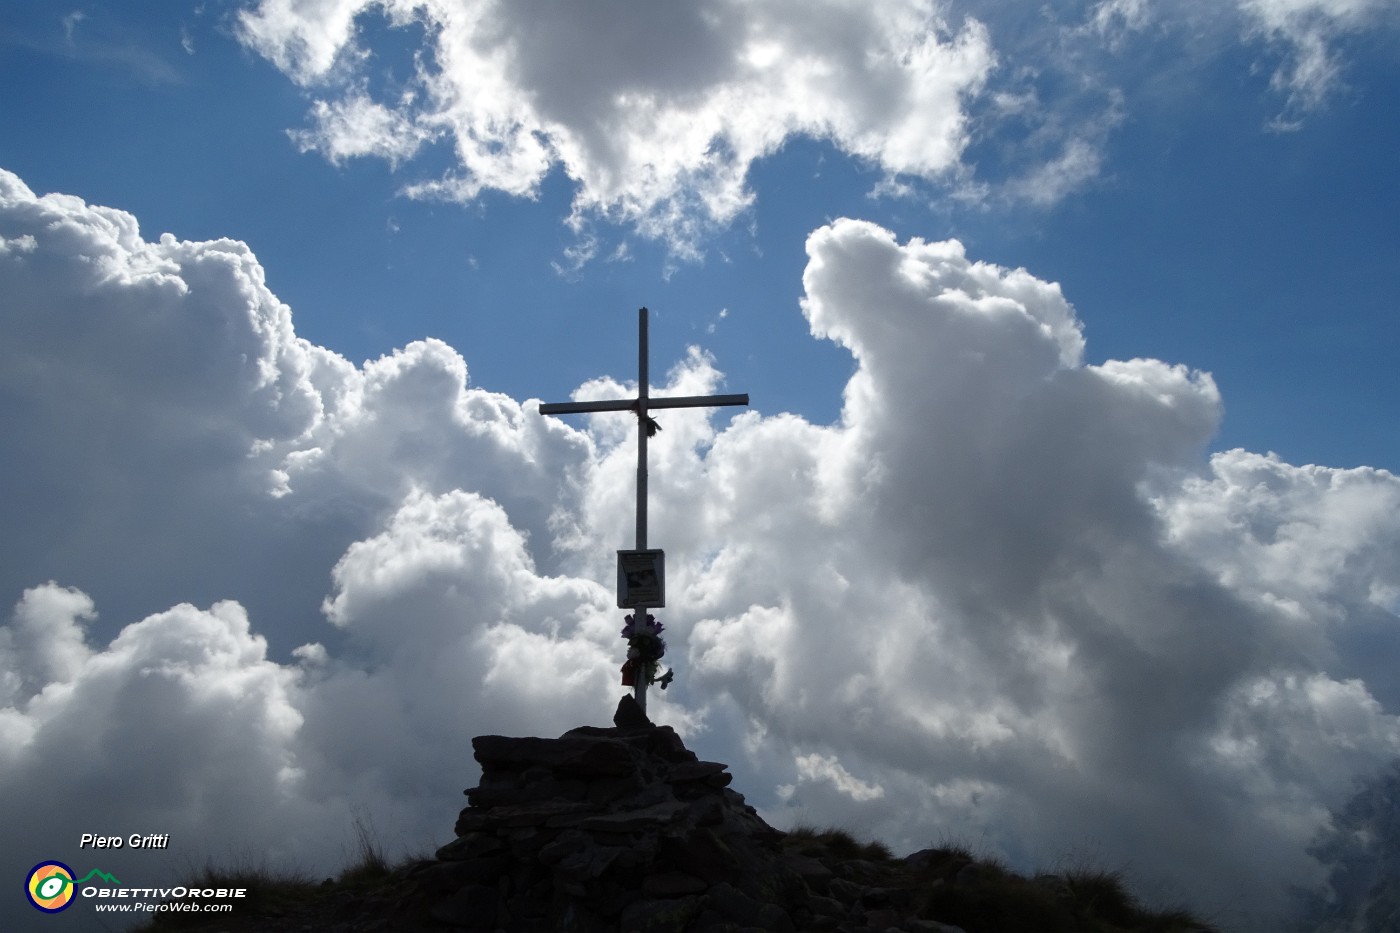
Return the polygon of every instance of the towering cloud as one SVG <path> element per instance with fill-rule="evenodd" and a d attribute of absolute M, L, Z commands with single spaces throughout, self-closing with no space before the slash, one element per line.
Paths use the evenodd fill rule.
<path fill-rule="evenodd" d="M 835 425 L 751 410 L 723 424 L 704 410 L 670 412 L 653 446 L 652 536 L 672 553 L 666 625 L 679 680 L 652 708 L 711 756 L 734 762 L 741 786 L 771 818 L 857 826 L 904 850 L 958 836 L 1028 868 L 1083 853 L 1207 910 L 1232 906 L 1224 921 L 1270 923 L 1291 884 L 1321 883 L 1325 874 L 1306 847 L 1353 786 L 1400 754 L 1400 723 L 1385 660 L 1396 656 L 1400 480 L 1380 470 L 1298 467 L 1241 450 L 1205 455 L 1222 403 L 1209 375 L 1150 359 L 1085 364 L 1083 332 L 1059 286 L 969 257 L 957 242 L 901 241 L 875 225 L 841 219 L 810 235 L 803 307 L 814 335 L 848 349 L 856 363 Z M 627 537 L 633 456 L 627 413 L 596 415 L 577 427 L 470 384 L 463 355 L 441 342 L 419 342 L 358 367 L 300 338 L 246 245 L 145 240 L 132 216 L 60 195 L 37 196 L 12 174 L 0 174 L 0 437 L 7 469 L 0 595 L 12 608 L 0 633 L 0 799 L 64 803 L 16 810 L 1 872 L 15 877 L 41 858 L 73 856 L 80 832 L 170 832 L 171 853 L 123 851 L 90 866 L 152 882 L 207 854 L 223 860 L 255 851 L 329 871 L 343 851 L 354 812 L 368 812 L 391 848 L 424 848 L 443 840 L 474 772 L 467 739 L 480 732 L 550 733 L 607 716 L 616 700 L 621 619 L 608 590 L 612 550 Z M 695 350 L 668 373 L 664 391 L 698 395 L 720 385 L 719 362 Z M 579 388 L 581 398 L 625 389 L 604 378 Z"/>

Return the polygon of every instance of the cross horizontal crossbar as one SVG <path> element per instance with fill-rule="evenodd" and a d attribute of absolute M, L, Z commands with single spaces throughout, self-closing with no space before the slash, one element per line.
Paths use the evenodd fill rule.
<path fill-rule="evenodd" d="M 705 407 L 718 406 L 748 406 L 750 397 L 746 394 L 733 394 L 729 395 L 646 398 L 646 409 Z M 538 408 L 541 414 L 550 415 L 610 411 L 636 410 L 639 399 L 634 399 L 555 403 L 541 403 Z"/>

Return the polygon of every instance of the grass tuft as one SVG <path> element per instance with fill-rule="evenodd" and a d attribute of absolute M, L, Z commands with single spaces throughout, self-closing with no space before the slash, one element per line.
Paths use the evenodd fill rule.
<path fill-rule="evenodd" d="M 318 880 L 301 870 L 272 871 L 264 861 L 240 860 L 231 867 L 219 868 L 208 862 L 201 868 L 193 870 L 175 885 L 205 888 L 245 888 L 247 895 L 236 902 L 235 915 L 222 915 L 216 926 L 231 926 L 240 929 L 253 918 L 271 918 L 304 911 L 346 892 L 363 892 L 393 879 L 395 875 L 424 860 L 422 855 L 408 856 L 394 864 L 387 857 L 370 818 L 357 811 L 352 824 L 354 843 L 346 867 L 333 879 Z M 146 933 L 209 928 L 212 921 L 208 914 L 179 912 L 160 912 L 146 925 L 137 928 L 136 933 Z"/>
<path fill-rule="evenodd" d="M 998 861 L 977 858 L 965 845 L 951 843 L 924 852 L 915 871 L 920 894 L 916 902 L 918 917 L 962 927 L 968 933 L 1215 933 L 1214 928 L 1183 909 L 1159 911 L 1146 908 L 1127 890 L 1120 872 L 1081 867 L 1059 874 L 1040 874 L 1030 879 L 1015 873 Z"/>
<path fill-rule="evenodd" d="M 875 862 L 889 862 L 894 860 L 893 852 L 881 841 L 861 842 L 848 831 L 835 827 L 820 829 L 803 825 L 792 827 L 785 837 L 784 846 L 809 857 L 825 857 L 843 860 L 861 860 Z"/>
<path fill-rule="evenodd" d="M 246 858 L 227 868 L 220 868 L 209 862 L 171 886 L 224 889 L 245 889 L 246 897 L 238 899 L 236 908 L 241 915 L 276 916 L 300 908 L 317 889 L 317 884 L 310 875 L 298 869 L 272 870 L 264 860 L 256 862 Z M 188 912 L 162 912 L 154 914 L 150 923 L 137 929 L 145 931 L 184 930 L 208 925 L 209 916 Z"/>
<path fill-rule="evenodd" d="M 1085 913 L 1107 923 L 1122 925 L 1128 925 L 1140 921 L 1143 912 L 1136 899 L 1124 887 L 1120 873 L 1112 871 L 1098 871 L 1085 869 L 1070 872 L 1062 876 L 1064 885 L 1074 903 Z"/>
<path fill-rule="evenodd" d="M 348 885 L 361 885 L 378 881 L 387 877 L 393 872 L 393 866 L 386 857 L 382 845 L 374 828 L 372 820 L 365 813 L 357 812 L 354 817 L 353 824 L 356 849 L 350 863 L 339 877 L 340 883 Z"/>

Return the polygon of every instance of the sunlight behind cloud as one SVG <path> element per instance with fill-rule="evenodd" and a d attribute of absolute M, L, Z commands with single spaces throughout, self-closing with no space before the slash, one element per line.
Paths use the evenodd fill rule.
<path fill-rule="evenodd" d="M 614 221 L 667 244 L 674 255 L 699 258 L 703 242 L 752 206 L 751 168 L 796 138 L 819 139 L 885 175 L 873 188 L 878 194 L 1055 206 L 1103 176 L 1109 137 L 1139 103 L 1125 98 L 1118 71 L 1138 46 L 1163 39 L 1192 48 L 1190 55 L 1219 55 L 1221 43 L 1281 48 L 1270 86 L 1287 101 L 1271 127 L 1294 130 L 1343 86 L 1344 58 L 1336 47 L 1343 38 L 1388 20 L 1384 0 L 1240 0 L 1224 6 L 1161 8 L 1135 0 L 1105 0 L 1027 21 L 993 6 L 961 5 L 962 18 L 934 0 L 902 0 L 874 5 L 835 0 L 795 6 L 788 0 L 667 5 L 471 2 L 445 0 L 259 0 L 239 11 L 236 34 L 313 95 L 308 125 L 291 131 L 297 145 L 332 161 L 376 156 L 396 167 L 412 165 L 427 142 L 451 141 L 451 167 L 409 176 L 400 190 L 411 197 L 469 202 L 492 190 L 535 199 L 549 173 L 560 170 L 574 187 L 569 224 L 588 244 L 590 222 Z M 380 100 L 367 90 L 383 70 L 366 25 L 381 20 L 415 44 L 410 76 L 395 79 L 396 91 Z M 577 268 L 594 254 L 584 245 L 562 269 Z"/>
<path fill-rule="evenodd" d="M 241 38 L 315 93 L 339 94 L 314 103 L 311 127 L 297 132 L 298 142 L 335 160 L 372 153 L 398 162 L 423 140 L 447 132 L 454 140 L 458 167 L 443 177 L 409 185 L 409 194 L 469 201 L 488 188 L 531 197 L 556 165 L 575 183 L 574 221 L 596 216 L 622 220 L 686 253 L 706 230 L 729 223 L 753 199 L 746 180 L 751 165 L 796 134 L 824 139 L 890 173 L 935 178 L 956 165 L 967 140 L 964 100 L 978 91 L 995 61 L 987 34 L 978 22 L 945 23 L 936 4 L 918 0 L 872 6 L 838 0 L 795 8 L 783 0 L 751 4 L 720 2 L 660 6 L 484 3 L 266 0 L 239 16 Z M 356 77 L 368 60 L 357 39 L 357 18 L 379 12 L 395 24 L 423 23 L 427 44 L 418 63 L 417 94 L 394 102 L 367 100 Z"/>

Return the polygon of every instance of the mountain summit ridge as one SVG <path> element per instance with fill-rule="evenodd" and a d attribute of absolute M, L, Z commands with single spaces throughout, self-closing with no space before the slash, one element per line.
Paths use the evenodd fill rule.
<path fill-rule="evenodd" d="M 554 739 L 484 735 L 471 740 L 482 774 L 455 822 L 455 838 L 434 854 L 360 884 L 330 887 L 307 902 L 253 916 L 179 924 L 180 928 L 226 933 L 428 933 L 909 933 L 1216 933 L 1183 911 L 1155 913 L 1141 909 L 1112 873 L 1082 872 L 1022 878 L 957 846 L 927 849 L 896 860 L 881 843 L 860 844 L 845 832 L 773 829 L 732 787 L 726 764 L 698 759 L 671 727 L 653 725 L 630 695 L 620 701 L 612 727 L 579 726 Z"/>

